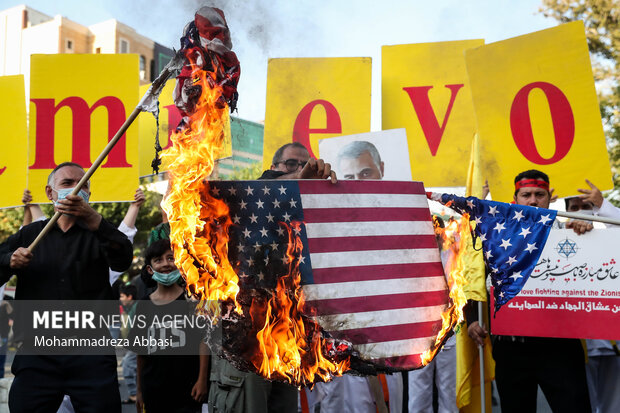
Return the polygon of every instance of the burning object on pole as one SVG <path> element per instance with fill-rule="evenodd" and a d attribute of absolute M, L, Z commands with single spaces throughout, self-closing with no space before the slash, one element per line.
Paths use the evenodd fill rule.
<path fill-rule="evenodd" d="M 401 233 L 403 225 L 397 221 L 376 226 L 398 229 L 386 250 L 372 251 L 363 246 L 372 235 L 359 237 L 354 257 L 376 257 L 366 267 L 367 276 L 385 273 L 391 259 L 404 260 L 399 277 L 371 278 L 353 286 L 368 290 L 373 282 L 383 290 L 372 299 L 358 295 L 329 298 L 330 290 L 341 292 L 337 284 L 304 282 L 304 268 L 319 257 L 307 256 L 309 217 L 302 212 L 301 199 L 277 199 L 276 194 L 286 195 L 286 185 L 303 185 L 291 181 L 281 183 L 281 188 L 261 182 L 207 182 L 224 139 L 224 127 L 237 99 L 236 87 L 240 71 L 223 14 L 219 9 L 204 7 L 185 29 L 180 52 L 185 58 L 174 93 L 175 102 L 183 114 L 183 120 L 171 138 L 173 146 L 162 154 L 169 166 L 170 186 L 162 204 L 171 225 L 170 237 L 176 264 L 186 280 L 188 293 L 200 301 L 202 311 L 212 322 L 208 340 L 213 351 L 242 370 L 255 372 L 267 378 L 302 386 L 328 380 L 349 370 L 359 374 L 370 374 L 423 367 L 440 348 L 457 319 L 453 315 L 456 304 L 448 305 L 449 297 L 421 183 L 408 183 L 407 190 L 415 193 L 395 194 L 397 198 L 422 200 L 425 205 L 398 212 L 407 216 L 405 228 L 424 228 L 422 239 Z M 262 228 L 250 229 L 250 225 L 258 223 L 258 215 L 250 214 L 243 196 L 260 192 L 273 195 L 273 209 L 286 200 L 289 210 L 298 209 L 301 213 L 293 218 L 288 212 L 276 219 L 270 212 L 260 218 L 266 221 Z M 360 184 L 379 192 L 365 194 L 392 206 L 390 190 L 399 183 L 352 183 L 346 188 L 357 188 Z M 338 304 L 358 303 L 357 316 L 332 312 Z M 328 182 L 309 182 L 328 194 L 332 189 Z M 257 211 L 266 212 L 264 200 L 251 200 Z M 392 215 L 386 210 L 368 212 L 379 216 L 391 219 Z M 343 268 L 342 273 L 347 277 L 364 271 Z M 245 243 L 253 233 L 258 236 L 254 245 Z M 330 226 L 323 238 L 335 237 Z M 341 247 L 348 243 L 331 240 L 331 244 Z M 278 237 L 266 242 L 269 231 Z M 364 227 L 365 222 L 351 222 L 353 226 Z M 419 309 L 412 307 L 412 300 L 418 303 Z M 248 213 L 241 218 L 238 209 Z M 420 241 L 429 245 L 418 248 Z M 444 311 L 451 315 L 442 318 Z M 274 227 L 267 230 L 267 222 Z"/>

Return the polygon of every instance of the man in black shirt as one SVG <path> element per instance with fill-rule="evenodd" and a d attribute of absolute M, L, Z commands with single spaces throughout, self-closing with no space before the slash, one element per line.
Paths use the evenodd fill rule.
<path fill-rule="evenodd" d="M 56 167 L 49 176 L 46 191 L 48 198 L 54 202 L 55 210 L 63 214 L 32 253 L 27 248 L 49 221 L 35 222 L 23 228 L 0 246 L 0 284 L 6 283 L 13 274 L 17 274 L 16 300 L 112 300 L 113 296 L 109 281 L 109 268 L 118 271 L 125 271 L 131 263 L 133 256 L 132 245 L 125 235 L 104 219 L 87 202 L 90 192 L 87 184 L 78 195 L 68 195 L 85 173 L 80 165 L 67 162 Z M 9 394 L 9 408 L 14 412 L 56 411 L 62 401 L 64 394 L 69 394 L 76 412 L 121 412 L 115 355 L 34 355 L 20 354 L 19 350 L 11 367 L 15 378 Z"/>
<path fill-rule="evenodd" d="M 293 142 L 284 145 L 275 152 L 270 170 L 266 170 L 259 179 L 287 179 L 291 180 L 304 179 L 323 179 L 330 178 L 333 184 L 336 182 L 336 175 L 331 169 L 331 165 L 325 162 L 321 159 L 316 159 L 310 158 L 309 151 L 301 144 L 297 142 Z"/>

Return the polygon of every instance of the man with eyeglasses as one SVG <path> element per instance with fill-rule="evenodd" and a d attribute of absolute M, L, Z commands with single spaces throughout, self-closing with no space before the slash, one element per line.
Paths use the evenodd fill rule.
<path fill-rule="evenodd" d="M 311 158 L 308 150 L 301 143 L 293 142 L 284 145 L 277 150 L 273 158 L 270 170 L 266 170 L 259 179 L 288 179 L 292 180 L 301 179 L 323 179 L 330 178 L 333 184 L 337 181 L 335 172 L 331 170 L 331 165 L 325 162 L 321 159 L 315 159 Z"/>

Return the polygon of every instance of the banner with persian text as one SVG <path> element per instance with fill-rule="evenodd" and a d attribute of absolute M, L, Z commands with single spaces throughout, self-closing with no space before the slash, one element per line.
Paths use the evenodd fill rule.
<path fill-rule="evenodd" d="M 491 321 L 492 333 L 502 335 L 603 339 L 614 340 L 620 338 L 620 327 L 617 322 L 620 305 L 620 253 L 617 247 L 617 241 L 620 236 L 620 228 L 596 229 L 583 235 L 577 235 L 571 230 L 551 230 L 540 259 L 520 293 L 499 310 Z"/>
<path fill-rule="evenodd" d="M 48 202 L 44 189 L 49 173 L 59 164 L 66 161 L 75 162 L 88 169 L 121 126 L 137 104 L 139 87 L 138 56 L 134 54 L 62 54 L 58 55 L 31 55 L 28 184 L 35 203 Z M 132 201 L 139 182 L 138 175 L 138 125 L 132 125 L 106 158 L 91 180 L 92 201 L 98 202 L 119 201 Z"/>
<path fill-rule="evenodd" d="M 414 179 L 424 181 L 426 186 L 437 187 L 464 186 L 467 173 L 471 144 L 476 128 L 474 113 L 464 56 L 465 50 L 483 45 L 484 39 L 386 46 L 382 47 L 382 129 L 406 128 L 408 139 L 411 169 Z"/>
<path fill-rule="evenodd" d="M 602 190 L 613 188 L 609 161 L 583 22 L 577 21 L 552 28 L 467 50 L 465 54 L 480 139 L 480 145 L 485 178 L 489 180 L 493 200 L 508 202 L 513 199 L 513 179 L 518 173 L 530 169 L 538 169 L 548 174 L 556 195 L 563 197 L 575 195 L 586 177 Z"/>
<path fill-rule="evenodd" d="M 318 157 L 319 150 L 318 143 L 319 139 L 366 132 L 370 132 L 371 88 L 371 59 L 367 57 L 357 58 L 288 58 L 270 59 L 268 63 L 267 90 L 263 155 L 263 167 L 269 169 L 275 151 L 284 144 L 295 141 L 301 143 L 311 150 L 311 156 Z"/>

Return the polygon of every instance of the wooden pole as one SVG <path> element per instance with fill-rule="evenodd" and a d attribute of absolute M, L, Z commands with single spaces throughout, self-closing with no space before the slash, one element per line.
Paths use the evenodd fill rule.
<path fill-rule="evenodd" d="M 142 111 L 157 111 L 157 104 L 153 110 L 153 104 L 157 100 L 160 93 L 169 77 L 181 68 L 183 63 L 184 56 L 179 50 L 154 81 L 149 89 L 139 103 L 100 154 L 93 164 L 78 183 L 70 195 L 77 195 L 86 182 L 88 181 L 120 139 Z M 47 224 L 28 248 L 31 252 L 38 244 L 43 237 L 50 231 L 62 214 L 57 211 Z"/>
<path fill-rule="evenodd" d="M 485 373 L 484 354 L 484 350 L 483 346 L 478 346 L 479 354 L 480 381 L 481 413 L 486 413 L 486 392 Z M 484 328 L 483 309 L 483 302 L 478 301 L 478 318 L 480 327 Z"/>

